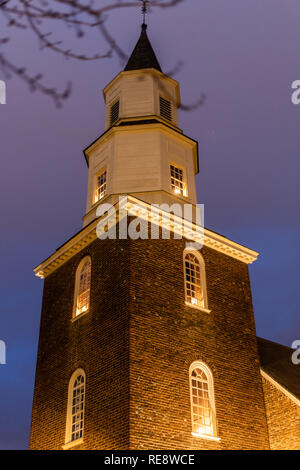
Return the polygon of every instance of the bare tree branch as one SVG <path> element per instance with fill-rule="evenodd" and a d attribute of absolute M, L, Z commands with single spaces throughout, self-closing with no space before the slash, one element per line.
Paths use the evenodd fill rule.
<path fill-rule="evenodd" d="M 63 100 L 67 99 L 71 92 L 71 83 L 69 82 L 63 92 L 59 92 L 54 88 L 48 87 L 44 85 L 41 81 L 43 75 L 39 73 L 35 76 L 31 76 L 27 73 L 26 68 L 17 67 L 9 61 L 8 61 L 4 55 L 0 54 L 0 68 L 3 72 L 6 78 L 10 78 L 11 74 L 15 75 L 19 77 L 26 82 L 29 87 L 31 91 L 39 91 L 46 95 L 50 96 L 54 101 L 54 102 L 57 107 L 61 107 Z M 2 38 L 0 41 L 0 45 L 8 42 L 8 38 Z"/>
<path fill-rule="evenodd" d="M 0 13 L 7 21 L 7 27 L 31 31 L 37 38 L 41 49 L 48 49 L 67 58 L 85 61 L 98 60 L 111 57 L 114 52 L 123 62 L 128 58 L 117 41 L 112 35 L 107 25 L 109 14 L 125 8 L 135 8 L 143 6 L 141 0 L 130 1 L 120 0 L 114 0 L 109 3 L 99 5 L 100 1 L 88 0 L 0 0 Z M 24 80 L 29 86 L 32 91 L 37 90 L 51 97 L 57 106 L 61 106 L 63 100 L 69 96 L 72 87 L 68 83 L 64 92 L 59 92 L 54 88 L 50 88 L 42 83 L 43 75 L 40 73 L 33 77 L 27 73 L 26 68 L 14 65 L 1 51 L 0 56 L 0 68 L 6 76 L 16 75 Z M 100 53 L 88 54 L 74 50 L 64 45 L 62 40 L 57 35 L 58 28 L 56 28 L 56 35 L 51 27 L 52 22 L 56 25 L 62 25 L 64 29 L 68 28 L 79 39 L 84 37 L 88 32 L 96 29 L 99 33 L 102 46 L 107 49 Z M 151 0 L 148 5 L 152 8 L 159 8 L 164 9 L 177 6 L 186 0 Z M 190 107 L 182 106 L 183 110 L 193 109 L 203 103 L 203 97 Z M 4 47 L 8 42 L 7 38 L 0 38 L 0 46 Z M 179 63 L 172 72 L 177 72 L 182 63 Z"/>

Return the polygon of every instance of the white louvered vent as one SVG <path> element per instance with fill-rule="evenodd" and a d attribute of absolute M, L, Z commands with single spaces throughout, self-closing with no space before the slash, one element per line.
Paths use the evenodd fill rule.
<path fill-rule="evenodd" d="M 160 96 L 160 115 L 164 118 L 170 121 L 172 120 L 172 113 L 171 106 L 171 102 Z"/>
<path fill-rule="evenodd" d="M 119 101 L 117 101 L 111 106 L 110 121 L 110 125 L 112 125 L 118 120 L 119 116 Z"/>

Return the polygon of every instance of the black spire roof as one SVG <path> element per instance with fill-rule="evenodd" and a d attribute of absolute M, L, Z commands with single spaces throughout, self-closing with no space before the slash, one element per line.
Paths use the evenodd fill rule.
<path fill-rule="evenodd" d="M 159 63 L 154 52 L 150 42 L 146 33 L 147 25 L 143 23 L 140 37 L 128 61 L 124 71 L 136 70 L 150 68 L 154 68 L 160 71 L 162 71 Z"/>

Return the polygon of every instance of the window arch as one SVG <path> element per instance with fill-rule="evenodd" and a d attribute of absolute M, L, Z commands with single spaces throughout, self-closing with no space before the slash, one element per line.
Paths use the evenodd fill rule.
<path fill-rule="evenodd" d="M 66 430 L 65 443 L 71 445 L 78 445 L 83 438 L 84 426 L 85 393 L 86 379 L 85 373 L 83 369 L 77 369 L 72 375 L 69 382 L 68 397 L 67 415 Z"/>
<path fill-rule="evenodd" d="M 190 380 L 191 417 L 192 419 L 192 434 L 197 436 L 216 437 L 216 419 L 214 393 L 213 377 L 209 368 L 204 363 L 196 361 L 192 363 L 189 370 Z"/>
<path fill-rule="evenodd" d="M 199 252 L 191 249 L 186 249 L 183 256 L 184 266 L 185 290 L 185 299 L 186 303 L 192 306 L 208 309 L 207 300 L 206 280 L 205 271 L 205 266 L 203 258 Z"/>
<path fill-rule="evenodd" d="M 87 257 L 83 258 L 79 264 L 76 273 L 75 283 L 74 300 L 73 317 L 86 313 L 89 309 L 90 305 L 90 296 L 91 274 L 91 259 L 88 255 Z"/>

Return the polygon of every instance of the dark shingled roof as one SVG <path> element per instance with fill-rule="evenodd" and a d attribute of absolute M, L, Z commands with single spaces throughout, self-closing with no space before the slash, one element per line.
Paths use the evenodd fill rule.
<path fill-rule="evenodd" d="M 262 370 L 270 376 L 284 388 L 297 398 L 300 400 L 300 365 L 294 365 L 292 362 L 292 355 L 294 350 L 286 346 L 258 337 L 257 340 L 261 366 Z"/>
<path fill-rule="evenodd" d="M 162 71 L 159 63 L 154 52 L 150 42 L 146 33 L 147 25 L 143 24 L 141 34 L 139 39 L 132 53 L 124 70 L 125 71 L 137 70 L 141 69 L 152 68 Z"/>

